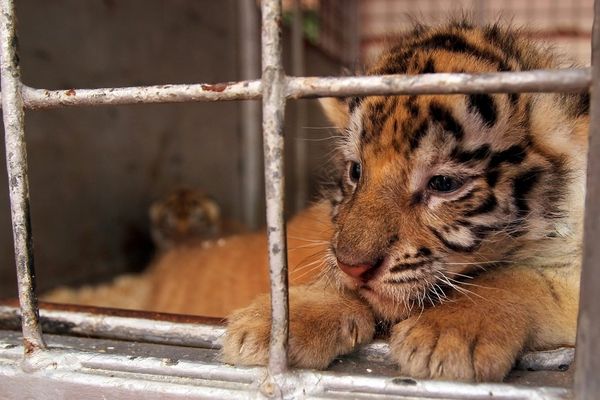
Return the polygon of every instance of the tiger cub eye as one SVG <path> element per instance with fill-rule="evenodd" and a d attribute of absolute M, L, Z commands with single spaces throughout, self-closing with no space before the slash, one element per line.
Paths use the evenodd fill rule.
<path fill-rule="evenodd" d="M 455 178 L 448 176 L 440 175 L 436 175 L 429 180 L 428 187 L 430 189 L 437 192 L 446 193 L 452 192 L 458 189 L 462 186 L 463 182 Z"/>
<path fill-rule="evenodd" d="M 362 167 L 360 163 L 356 162 L 350 162 L 349 167 L 349 177 L 352 182 L 357 183 L 359 180 L 361 176 L 362 172 Z"/>

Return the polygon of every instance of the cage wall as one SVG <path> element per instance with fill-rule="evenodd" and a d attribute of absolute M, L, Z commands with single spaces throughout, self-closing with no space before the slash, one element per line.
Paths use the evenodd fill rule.
<path fill-rule="evenodd" d="M 148 230 L 147 210 L 151 201 L 180 185 L 196 186 L 204 189 L 218 200 L 226 215 L 239 219 L 242 202 L 247 201 L 241 189 L 241 158 L 245 149 L 240 145 L 241 102 L 202 102 L 204 103 L 57 109 L 26 113 L 26 124 L 36 271 L 41 291 L 57 285 L 99 281 L 120 273 L 139 270 L 147 264 L 152 251 Z M 104 0 L 60 0 L 52 2 L 22 0 L 17 3 L 23 80 L 27 85 L 52 89 L 86 88 L 172 83 L 236 81 L 240 79 L 237 1 L 133 0 L 124 2 Z M 309 106 L 307 128 L 302 136 L 288 140 L 287 151 L 291 154 L 297 141 L 306 139 L 309 147 L 309 184 L 312 197 L 318 187 L 318 172 L 330 141 L 316 140 L 330 135 L 330 130 L 319 128 L 329 125 L 321 116 L 316 101 L 306 100 Z M 0 182 L 0 298 L 15 296 L 14 262 L 5 172 Z M 307 75 L 336 75 L 339 71 L 339 65 L 314 47 L 306 45 Z M 289 106 L 286 132 L 291 133 L 294 122 L 294 108 Z M 295 187 L 293 165 L 289 162 L 288 189 Z M 258 207 L 265 208 L 262 194 Z"/>

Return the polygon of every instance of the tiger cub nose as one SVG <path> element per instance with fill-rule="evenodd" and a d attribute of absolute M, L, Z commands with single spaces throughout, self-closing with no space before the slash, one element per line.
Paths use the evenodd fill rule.
<path fill-rule="evenodd" d="M 365 264 L 349 265 L 344 263 L 337 259 L 338 266 L 344 273 L 354 278 L 358 279 L 367 271 L 373 267 L 373 265 L 364 263 Z"/>

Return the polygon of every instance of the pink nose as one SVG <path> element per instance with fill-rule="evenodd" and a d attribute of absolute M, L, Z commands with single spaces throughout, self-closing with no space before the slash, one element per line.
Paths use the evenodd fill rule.
<path fill-rule="evenodd" d="M 367 271 L 372 268 L 372 265 L 366 264 L 349 265 L 342 262 L 338 258 L 337 262 L 340 269 L 345 273 L 350 276 L 354 278 L 359 278 Z"/>

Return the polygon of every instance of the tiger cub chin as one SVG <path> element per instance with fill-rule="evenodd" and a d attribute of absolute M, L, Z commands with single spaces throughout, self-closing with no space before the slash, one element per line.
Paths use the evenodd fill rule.
<path fill-rule="evenodd" d="M 290 364 L 306 368 L 325 368 L 336 356 L 350 352 L 357 346 L 372 340 L 377 323 L 390 325 L 390 355 L 398 364 L 400 373 L 420 378 L 451 379 L 470 381 L 499 381 L 505 377 L 522 351 L 575 345 L 589 103 L 588 94 L 505 94 L 375 96 L 323 100 L 325 112 L 343 133 L 337 147 L 336 188 L 327 194 L 333 231 L 326 260 L 329 279 L 290 289 Z M 515 31 L 497 24 L 481 28 L 461 20 L 439 27 L 418 26 L 378 59 L 368 75 L 421 73 L 522 71 L 560 67 L 550 50 L 535 45 Z M 268 295 L 229 316 L 222 356 L 225 362 L 240 364 L 265 364 L 268 357 L 270 310 Z"/>

